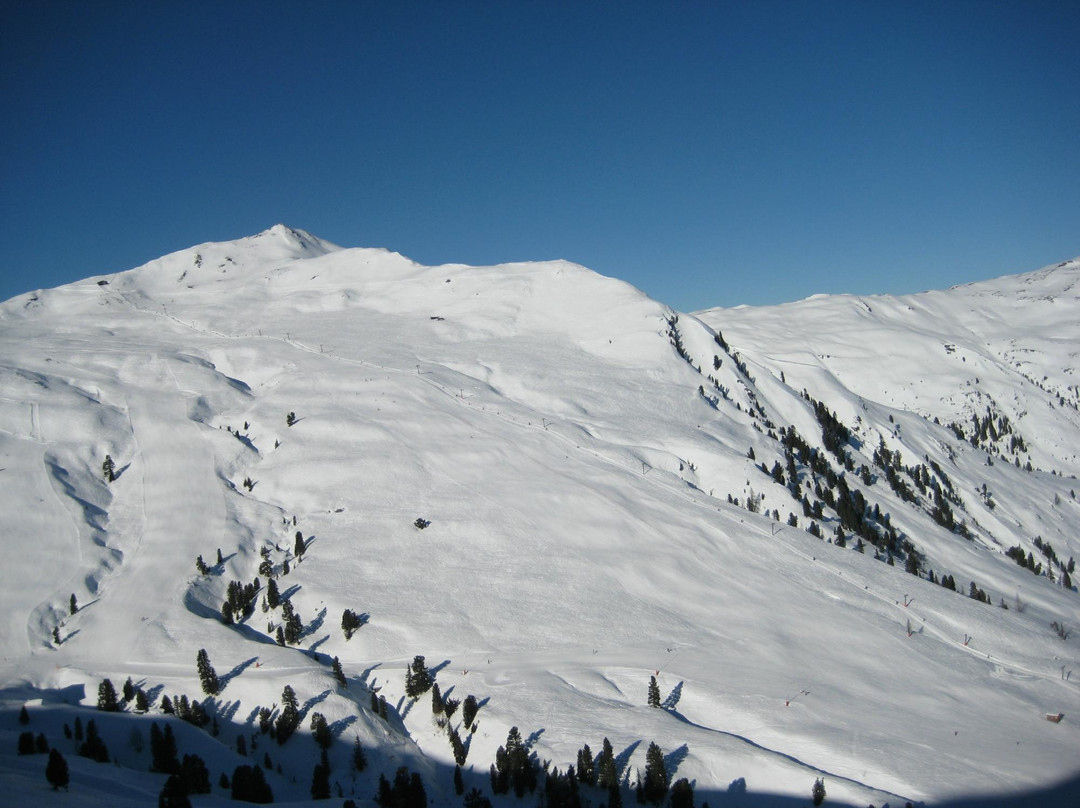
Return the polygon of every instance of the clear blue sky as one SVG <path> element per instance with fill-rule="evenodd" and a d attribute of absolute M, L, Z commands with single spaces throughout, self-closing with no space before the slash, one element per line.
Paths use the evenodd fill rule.
<path fill-rule="evenodd" d="M 0 11 L 0 298 L 134 266 L 194 243 L 245 237 L 281 221 L 345 246 L 382 246 L 424 263 L 567 259 L 623 279 L 680 310 L 794 300 L 817 292 L 910 292 L 1033 269 L 1080 254 L 1080 1 L 884 2 L 586 2 L 275 2 L 268 0 L 149 2 L 7 0 Z"/>

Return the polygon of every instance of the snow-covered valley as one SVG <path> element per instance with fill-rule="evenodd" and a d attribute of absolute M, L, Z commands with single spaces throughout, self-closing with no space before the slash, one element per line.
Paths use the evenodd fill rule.
<path fill-rule="evenodd" d="M 463 781 L 503 808 L 535 804 L 543 793 L 493 795 L 489 770 L 514 726 L 537 762 L 563 771 L 610 739 L 624 802 L 632 800 L 651 742 L 661 747 L 669 780 L 688 779 L 698 806 L 807 806 L 815 780 L 823 779 L 829 805 L 1069 804 L 1080 788 L 1080 601 L 1071 559 L 1080 553 L 1080 377 L 1080 261 L 955 289 L 902 297 L 821 297 L 783 306 L 677 313 L 628 285 L 566 262 L 425 267 L 382 249 L 342 249 L 281 224 L 250 239 L 193 247 L 132 270 L 21 296 L 0 305 L 0 488 L 7 523 L 0 591 L 0 800 L 15 805 L 151 805 L 167 777 L 151 770 L 150 724 L 173 725 L 180 753 L 198 754 L 208 764 L 212 793 L 191 795 L 193 806 L 233 804 L 219 777 L 262 762 L 277 803 L 308 803 L 320 752 L 308 729 L 316 712 L 329 722 L 332 801 L 369 802 L 402 765 L 421 776 L 429 805 L 456 807 L 454 730 L 464 743 Z M 422 654 L 444 698 L 478 700 L 474 727 L 406 694 L 406 669 Z M 50 790 L 43 756 L 15 754 L 25 731 L 44 734 L 72 768 L 68 793 Z M 299 699 L 300 729 L 281 746 L 259 727 L 260 707 L 279 717 L 286 685 Z M 94 719 L 116 765 L 89 762 L 63 728 Z M 97 710 L 99 684 L 107 678 L 118 688 L 130 677 L 150 709 Z M 218 732 L 163 714 L 160 702 L 183 695 L 202 704 Z M 260 583 L 251 614 L 221 619 L 231 582 Z M 264 606 L 271 582 L 301 621 L 298 642 L 277 642 L 284 608 Z M 204 648 L 224 687 L 205 696 L 195 664 Z M 582 802 L 609 805 L 609 792 L 583 784 Z M 340 626 L 346 609 L 362 623 L 349 640 Z M 368 759 L 362 773 L 351 766 L 357 739 Z M 649 677 L 656 677 L 662 706 L 649 706 Z"/>

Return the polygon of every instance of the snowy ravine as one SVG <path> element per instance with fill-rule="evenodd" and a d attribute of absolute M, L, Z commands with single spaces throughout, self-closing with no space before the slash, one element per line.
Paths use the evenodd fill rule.
<path fill-rule="evenodd" d="M 197 754 L 208 764 L 212 793 L 190 797 L 194 806 L 234 805 L 219 776 L 271 758 L 266 778 L 278 803 L 308 803 L 319 751 L 308 727 L 315 712 L 329 722 L 332 804 L 369 802 L 401 765 L 421 775 L 430 806 L 459 806 L 449 728 L 467 742 L 463 779 L 501 807 L 536 804 L 542 794 L 492 795 L 488 770 L 515 725 L 538 761 L 564 772 L 586 743 L 595 755 L 609 738 L 629 806 L 651 742 L 662 748 L 670 781 L 689 779 L 697 806 L 805 806 L 819 777 L 830 805 L 1069 805 L 1080 791 L 1080 596 L 1070 559 L 1080 555 L 1080 261 L 963 287 L 902 297 L 817 297 L 785 306 L 678 313 L 624 283 L 566 262 L 424 267 L 383 249 L 343 249 L 281 224 L 251 238 L 184 249 L 136 269 L 20 296 L 0 305 L 0 499 L 5 517 L 0 607 L 0 805 L 154 805 L 167 776 L 151 771 L 150 724 L 172 725 L 181 754 Z M 479 700 L 474 733 L 456 713 L 440 727 L 430 696 L 405 697 L 406 666 L 422 654 L 444 697 Z M 46 755 L 16 755 L 19 735 L 32 730 L 66 757 L 71 790 L 54 792 L 44 778 Z M 286 684 L 298 697 L 301 727 L 283 746 L 259 730 L 259 708 L 280 709 Z M 298 644 L 275 642 L 283 607 L 267 609 L 264 558 L 303 626 Z M 149 712 L 96 710 L 102 679 L 120 688 L 128 678 L 149 697 Z M 115 766 L 81 758 L 63 726 L 94 719 Z M 227 625 L 220 617 L 230 581 L 260 584 L 253 614 Z M 200 700 L 218 734 L 161 713 L 162 696 Z M 205 648 L 224 689 L 205 697 L 195 666 Z M 340 626 L 346 608 L 365 620 L 349 641 Z M 350 768 L 356 738 L 368 757 L 362 774 Z M 608 793 L 583 786 L 583 801 L 606 806 Z M 657 677 L 662 707 L 648 705 L 649 676 Z M 330 670 L 338 657 L 347 687 Z"/>

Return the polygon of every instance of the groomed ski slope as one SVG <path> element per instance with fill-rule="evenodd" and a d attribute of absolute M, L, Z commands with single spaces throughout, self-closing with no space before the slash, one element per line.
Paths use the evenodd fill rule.
<path fill-rule="evenodd" d="M 335 733 L 331 780 L 345 796 L 367 801 L 400 764 L 421 772 L 432 805 L 455 805 L 452 749 L 425 696 L 414 704 L 404 697 L 404 666 L 421 653 L 446 696 L 475 695 L 482 704 L 468 750 L 466 781 L 490 793 L 486 771 L 515 725 L 539 757 L 564 771 L 586 742 L 595 754 L 609 737 L 627 783 L 635 782 L 650 741 L 663 749 L 672 781 L 686 776 L 709 805 L 806 805 L 815 778 L 825 778 L 829 804 L 878 805 L 1024 795 L 1076 777 L 1079 742 L 1076 641 L 1058 638 L 1049 623 L 1079 624 L 1078 594 L 1016 566 L 1000 550 L 1041 534 L 1063 559 L 1080 554 L 1077 536 L 1075 409 L 1047 407 L 1047 391 L 1010 375 L 1011 350 L 1027 376 L 1064 395 L 1079 342 L 1076 295 L 1056 293 L 1057 321 L 1023 308 L 1006 279 L 1000 296 L 955 289 L 914 301 L 869 299 L 867 316 L 844 320 L 849 299 L 812 300 L 781 311 L 715 310 L 676 319 L 687 362 L 672 347 L 672 311 L 629 286 L 568 263 L 423 267 L 388 251 L 341 248 L 279 225 L 253 238 L 183 250 L 138 269 L 13 299 L 0 307 L 0 493 L 8 519 L 1 611 L 0 779 L 17 804 L 148 804 L 164 782 L 131 740 L 163 716 L 105 715 L 93 710 L 101 678 L 202 700 L 194 655 L 205 647 L 226 689 L 208 705 L 220 721 L 218 737 L 176 721 L 180 749 L 206 759 L 215 791 L 193 804 L 226 804 L 217 776 L 269 753 L 283 771 L 267 774 L 278 802 L 306 802 L 318 751 L 306 732 L 311 713 L 323 712 Z M 820 441 L 803 387 L 852 425 L 869 452 L 881 436 L 907 456 L 932 455 L 948 468 L 978 529 L 972 542 L 949 533 L 879 483 L 867 489 L 925 553 L 928 565 L 989 589 L 995 605 L 983 604 L 807 533 L 799 505 L 755 465 L 784 458 L 751 411 L 755 400 L 772 419 Z M 265 630 L 280 608 L 228 627 L 218 619 L 228 580 L 252 581 L 264 546 L 305 627 L 300 647 L 279 647 Z M 948 437 L 944 424 L 980 404 L 956 362 L 1024 433 L 1035 470 L 1029 473 Z M 29 701 L 34 732 L 44 732 L 72 766 L 71 794 L 53 795 L 42 776 L 44 757 L 15 757 L 18 709 Z M 257 708 L 279 704 L 286 683 L 296 690 L 304 716 L 299 734 L 281 747 L 264 736 L 251 760 L 235 753 L 237 735 L 258 736 Z M 60 729 L 76 715 L 96 719 L 119 767 L 108 770 L 78 757 Z M 370 618 L 349 642 L 338 628 L 344 608 Z M 976 331 L 996 304 L 1014 336 Z M 369 768 L 355 776 L 348 765 L 355 736 L 368 752 Z M 779 521 L 727 502 L 758 494 Z M 729 392 L 712 403 L 698 391 L 710 374 Z M 649 676 L 656 674 L 666 709 L 646 706 Z M 748 364 L 749 377 L 717 345 L 717 330 Z M 388 721 L 371 713 L 372 688 L 390 704 Z M 913 325 L 884 315 L 908 305 L 922 313 Z M 290 557 L 297 529 L 309 543 L 301 563 Z M 327 664 L 337 656 L 350 684 L 340 688 Z M 110 485 L 101 478 L 106 453 L 121 472 Z M 991 510 L 973 492 L 986 481 L 997 503 Z M 931 361 L 927 339 L 954 346 Z M 207 577 L 195 572 L 198 554 L 213 568 Z M 71 592 L 81 611 L 67 615 Z"/>

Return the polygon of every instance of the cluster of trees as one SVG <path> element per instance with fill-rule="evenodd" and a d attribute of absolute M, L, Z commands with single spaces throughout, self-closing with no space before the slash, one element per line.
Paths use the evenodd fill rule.
<path fill-rule="evenodd" d="M 273 803 L 274 799 L 272 789 L 266 781 L 261 767 L 257 765 L 252 766 L 243 765 L 235 767 L 231 781 L 231 799 L 236 800 L 261 804 Z"/>
<path fill-rule="evenodd" d="M 376 800 L 380 808 L 427 808 L 427 798 L 422 779 L 418 773 L 410 773 L 407 767 L 399 767 L 396 771 L 393 784 L 388 781 L 384 775 L 380 774 L 378 789 Z"/>
<path fill-rule="evenodd" d="M 434 678 L 426 666 L 424 656 L 418 654 L 407 668 L 405 680 L 405 691 L 407 696 L 414 699 L 430 690 L 434 682 Z"/>
<path fill-rule="evenodd" d="M 366 615 L 361 615 L 349 609 L 345 609 L 342 614 L 341 627 L 346 641 L 350 640 L 353 634 L 363 626 L 366 622 Z"/>
<path fill-rule="evenodd" d="M 491 787 L 494 794 L 506 794 L 512 788 L 518 798 L 523 797 L 526 791 L 533 793 L 537 787 L 540 768 L 538 760 L 525 746 L 518 729 L 515 725 L 510 729 L 505 746 L 500 746 L 497 751 L 495 761 L 490 768 Z"/>
<path fill-rule="evenodd" d="M 251 584 L 244 584 L 237 580 L 231 581 L 227 588 L 227 596 L 221 608 L 222 622 L 229 625 L 236 621 L 249 617 L 253 614 L 258 594 L 261 587 L 260 579 L 256 576 Z"/>

